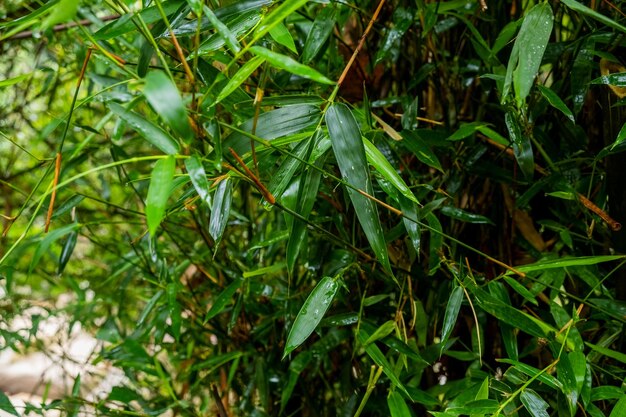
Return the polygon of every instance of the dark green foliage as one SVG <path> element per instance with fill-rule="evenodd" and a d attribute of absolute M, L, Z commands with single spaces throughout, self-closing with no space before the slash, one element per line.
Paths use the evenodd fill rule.
<path fill-rule="evenodd" d="M 74 378 L 59 400 L 30 409 L 56 408 L 72 416 L 86 410 L 100 415 L 381 416 L 621 417 L 625 411 L 626 236 L 618 224 L 626 222 L 626 189 L 624 182 L 626 123 L 625 98 L 626 2 L 540 1 L 378 1 L 162 0 L 143 2 L 63 0 L 0 5 L 0 70 L 0 196 L 3 231 L 0 244 L 0 349 L 26 352 L 48 348 L 36 325 L 22 332 L 11 327 L 32 305 L 46 305 L 46 314 L 67 317 L 104 343 L 92 361 L 121 369 L 126 377 L 101 396 L 91 396 L 89 374 Z M 0 410 L 16 416 L 23 413 L 0 388 Z M 55 299 L 70 294 L 70 304 L 55 304 Z"/>

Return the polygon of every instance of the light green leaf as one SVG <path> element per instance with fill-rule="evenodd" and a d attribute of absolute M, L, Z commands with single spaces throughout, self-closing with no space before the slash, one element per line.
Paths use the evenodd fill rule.
<path fill-rule="evenodd" d="M 316 57 L 331 34 L 335 24 L 336 8 L 331 5 L 328 5 L 321 10 L 317 15 L 309 32 L 306 39 L 302 54 L 302 61 L 305 65 Z"/>
<path fill-rule="evenodd" d="M 626 123 L 625 123 L 620 130 L 615 140 L 610 149 L 612 150 L 620 144 L 625 140 L 626 140 Z"/>
<path fill-rule="evenodd" d="M 487 123 L 481 122 L 472 122 L 470 123 L 466 123 L 460 126 L 458 130 L 448 137 L 447 140 L 452 141 L 456 141 L 464 139 L 474 134 L 478 130 L 483 127 L 487 126 Z"/>
<path fill-rule="evenodd" d="M 279 23 L 271 29 L 270 29 L 269 33 L 272 38 L 279 44 L 284 46 L 291 51 L 297 55 L 297 51 L 292 35 L 283 23 Z"/>
<path fill-rule="evenodd" d="M 343 179 L 354 188 L 347 189 L 349 195 L 360 223 L 377 258 L 387 272 L 392 273 L 385 240 L 377 208 L 373 201 L 355 190 L 361 190 L 368 194 L 373 196 L 373 190 L 367 164 L 365 150 L 359 127 L 349 108 L 343 104 L 334 103 L 326 112 L 326 122 L 331 140 L 334 153 L 342 175 Z"/>
<path fill-rule="evenodd" d="M 477 400 L 487 400 L 489 396 L 489 377 L 486 377 L 481 384 L 481 385 L 474 399 Z M 471 414 L 470 417 L 484 417 L 485 413 L 481 414 Z"/>
<path fill-rule="evenodd" d="M 528 301 L 535 305 L 539 305 L 533 293 L 528 290 L 525 286 L 520 283 L 514 278 L 509 276 L 505 276 L 504 278 L 507 283 L 514 290 Z"/>
<path fill-rule="evenodd" d="M 446 308 L 443 323 L 441 339 L 441 350 L 440 354 L 443 354 L 443 351 L 454 327 L 462 304 L 464 292 L 462 286 L 457 286 L 452 290 Z"/>
<path fill-rule="evenodd" d="M 204 168 L 200 159 L 197 155 L 192 155 L 185 160 L 185 166 L 193 185 L 201 200 L 205 202 L 209 208 L 211 206 L 211 198 L 209 192 L 209 185 Z"/>
<path fill-rule="evenodd" d="M 626 416 L 626 395 L 623 395 L 618 401 L 614 407 L 609 417 L 621 417 Z"/>
<path fill-rule="evenodd" d="M 80 0 L 61 0 L 52 10 L 51 14 L 43 21 L 42 25 L 42 29 L 45 30 L 59 23 L 63 23 L 68 21 L 74 18 L 77 13 Z"/>
<path fill-rule="evenodd" d="M 626 27 L 605 16 L 586 6 L 575 0 L 561 0 L 566 6 L 573 10 L 588 16 L 608 26 L 623 32 L 626 33 Z"/>
<path fill-rule="evenodd" d="M 171 190 L 176 164 L 176 160 L 172 155 L 156 162 L 152 172 L 145 208 L 148 227 L 150 235 L 154 236 L 156 231 L 160 224 L 165 214 L 167 203 Z"/>
<path fill-rule="evenodd" d="M 292 0 L 283 2 L 281 5 L 271 11 L 268 15 L 264 16 L 261 22 L 254 32 L 254 41 L 258 40 L 287 17 L 293 13 L 308 2 L 308 0 Z"/>
<path fill-rule="evenodd" d="M 327 84 L 331 85 L 336 83 L 329 79 L 314 69 L 298 62 L 290 57 L 269 50 L 259 46 L 254 46 L 249 49 L 256 55 L 262 57 L 275 67 L 289 72 L 295 75 L 315 81 L 323 84 Z"/>
<path fill-rule="evenodd" d="M 407 198 L 416 203 L 418 203 L 418 201 L 409 188 L 383 154 L 370 141 L 365 138 L 362 138 L 365 148 L 366 155 L 369 163 L 390 183 Z"/>
<path fill-rule="evenodd" d="M 528 388 L 521 392 L 520 399 L 532 417 L 549 417 L 547 410 L 549 406 L 534 390 Z"/>
<path fill-rule="evenodd" d="M 603 355 L 616 360 L 626 365 L 626 354 L 622 352 L 617 351 L 601 346 L 589 343 L 590 342 L 585 342 L 585 345 L 589 347 L 593 350 Z"/>
<path fill-rule="evenodd" d="M 395 330 L 396 326 L 395 321 L 389 320 L 376 329 L 368 338 L 363 345 L 366 346 L 374 342 L 387 336 Z"/>
<path fill-rule="evenodd" d="M 33 75 L 32 73 L 28 73 L 26 74 L 22 74 L 18 76 L 7 79 L 1 80 L 0 83 L 0 88 L 1 88 L 13 85 L 21 82 L 25 80 Z"/>
<path fill-rule="evenodd" d="M 522 272 L 531 272 L 541 270 L 574 266 L 592 265 L 600 263 L 609 262 L 626 258 L 626 255 L 608 255 L 604 256 L 593 256 L 571 257 L 564 257 L 557 259 L 546 260 L 521 266 L 516 266 L 516 269 Z"/>
<path fill-rule="evenodd" d="M 315 329 L 323 317 L 330 306 L 338 289 L 339 285 L 336 279 L 327 276 L 320 281 L 309 295 L 300 310 L 288 335 L 283 356 L 285 357 L 303 343 L 311 334 Z"/>
<path fill-rule="evenodd" d="M 555 108 L 560 111 L 573 122 L 575 122 L 574 114 L 572 112 L 557 94 L 551 89 L 541 85 L 537 85 L 538 89 L 551 106 Z"/>
<path fill-rule="evenodd" d="M 232 181 L 229 177 L 219 182 L 219 183 L 213 199 L 213 207 L 211 213 L 209 228 L 209 233 L 216 242 L 220 241 L 228 221 L 232 199 Z"/>
<path fill-rule="evenodd" d="M 215 104 L 219 103 L 227 97 L 232 93 L 242 84 L 243 84 L 258 67 L 266 60 L 262 57 L 257 56 L 247 61 L 228 82 L 220 92 L 215 100 Z"/>
<path fill-rule="evenodd" d="M 179 151 L 179 145 L 170 135 L 154 124 L 136 113 L 129 111 L 122 106 L 113 102 L 109 102 L 107 105 L 111 111 L 127 123 L 150 143 L 165 153 L 171 155 L 177 154 Z"/>
<path fill-rule="evenodd" d="M 237 39 L 236 35 L 232 33 L 228 27 L 221 21 L 217 17 L 210 8 L 205 5 L 203 9 L 205 14 L 210 22 L 214 27 L 217 33 L 224 41 L 229 48 L 235 53 L 240 53 L 241 47 Z"/>
<path fill-rule="evenodd" d="M 172 81 L 163 71 L 152 71 L 147 74 L 144 90 L 144 94 L 152 107 L 174 131 L 178 133 L 186 142 L 190 142 L 193 138 L 193 132 L 189 123 L 187 111 L 176 85 Z"/>
<path fill-rule="evenodd" d="M 409 408 L 401 394 L 396 391 L 389 392 L 387 399 L 387 403 L 390 411 L 391 417 L 412 417 L 412 415 Z"/>
<path fill-rule="evenodd" d="M 582 355 L 582 375 L 584 380 L 584 374 L 586 370 L 584 359 L 584 355 L 580 352 L 571 352 L 571 354 L 565 354 L 561 355 L 560 359 L 556 366 L 558 379 L 563 384 L 562 391 L 565 396 L 570 412 L 573 417 L 576 413 L 576 409 L 579 395 L 580 395 L 580 389 L 578 388 L 577 377 L 575 368 L 579 364 L 572 363 L 571 359 L 573 358 L 572 354 Z M 582 386 L 582 380 L 580 385 Z"/>

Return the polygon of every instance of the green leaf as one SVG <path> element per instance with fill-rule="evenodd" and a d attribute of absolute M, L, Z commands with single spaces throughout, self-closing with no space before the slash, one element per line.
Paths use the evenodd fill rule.
<path fill-rule="evenodd" d="M 210 8 L 205 5 L 203 9 L 205 14 L 210 22 L 214 27 L 217 33 L 224 41 L 226 45 L 230 48 L 232 52 L 237 53 L 241 52 L 241 47 L 237 39 L 236 35 L 232 33 L 228 27 L 216 16 Z"/>
<path fill-rule="evenodd" d="M 585 342 L 585 345 L 589 347 L 593 350 L 603 355 L 616 360 L 626 365 L 626 354 L 618 351 L 601 346 L 589 343 L 590 342 Z"/>
<path fill-rule="evenodd" d="M 243 279 L 236 279 L 226 287 L 219 295 L 214 301 L 211 307 L 205 316 L 204 323 L 222 312 L 226 306 L 231 300 L 236 291 L 241 287 L 244 281 Z"/>
<path fill-rule="evenodd" d="M 283 358 L 284 358 L 303 343 L 311 334 L 315 329 L 323 317 L 330 306 L 338 289 L 339 285 L 336 279 L 327 276 L 320 281 L 309 295 L 300 310 L 288 335 L 284 351 Z"/>
<path fill-rule="evenodd" d="M 487 126 L 487 123 L 481 122 L 473 122 L 469 123 L 466 123 L 460 126 L 458 130 L 448 137 L 447 140 L 452 141 L 456 141 L 464 139 L 472 135 L 481 128 Z"/>
<path fill-rule="evenodd" d="M 525 286 L 520 283 L 514 278 L 509 276 L 505 276 L 504 279 L 510 287 L 532 304 L 539 305 L 533 293 L 528 290 Z"/>
<path fill-rule="evenodd" d="M 228 221 L 232 199 L 232 181 L 230 178 L 226 178 L 219 183 L 213 199 L 213 207 L 211 213 L 209 228 L 209 233 L 216 242 L 220 241 Z"/>
<path fill-rule="evenodd" d="M 626 33 L 626 27 L 605 16 L 586 6 L 575 0 L 561 0 L 566 6 L 575 11 L 588 16 L 610 27 Z"/>
<path fill-rule="evenodd" d="M 421 233 L 419 224 L 416 222 L 419 220 L 418 211 L 419 209 L 416 203 L 408 199 L 401 194 L 398 199 L 399 201 L 401 210 L 403 214 L 403 223 L 411 240 L 411 242 L 417 254 L 419 255 L 421 242 Z"/>
<path fill-rule="evenodd" d="M 365 146 L 365 150 L 368 161 L 382 176 L 407 198 L 413 202 L 418 203 L 418 201 L 409 188 L 389 162 L 376 146 L 372 144 L 368 139 L 362 137 L 362 140 Z"/>
<path fill-rule="evenodd" d="M 576 410 L 578 399 L 580 392 L 578 388 L 576 372 L 574 369 L 575 365 L 571 360 L 570 354 L 562 354 L 556 366 L 558 379 L 563 384 L 562 391 L 565 396 L 568 407 L 572 416 L 576 415 Z M 584 355 L 583 358 L 583 379 L 584 377 L 584 372 L 586 369 L 584 365 Z M 582 356 L 582 352 L 571 352 L 574 353 L 578 353 Z"/>
<path fill-rule="evenodd" d="M 363 345 L 366 346 L 380 339 L 384 338 L 394 331 L 396 327 L 395 321 L 389 320 L 376 329 L 368 338 Z"/>
<path fill-rule="evenodd" d="M 479 400 L 470 401 L 462 406 L 458 407 L 451 407 L 446 409 L 446 413 L 457 416 L 460 415 L 466 415 L 471 413 L 486 414 L 490 414 L 495 413 L 498 408 L 499 404 L 496 400 L 483 399 Z"/>
<path fill-rule="evenodd" d="M 160 224 L 165 214 L 167 203 L 171 190 L 176 164 L 176 160 L 172 155 L 156 162 L 152 172 L 146 203 L 145 209 L 148 227 L 150 235 L 154 236 L 156 231 Z"/>
<path fill-rule="evenodd" d="M 152 71 L 147 74 L 144 90 L 144 95 L 152 107 L 173 130 L 177 133 L 188 143 L 192 141 L 194 135 L 188 120 L 187 110 L 176 86 L 168 76 L 163 71 Z"/>
<path fill-rule="evenodd" d="M 570 257 L 563 257 L 556 259 L 545 260 L 534 263 L 521 266 L 516 266 L 516 269 L 522 272 L 528 272 L 539 271 L 547 269 L 560 268 L 572 266 L 578 266 L 591 265 L 618 260 L 622 260 L 626 258 L 626 255 L 607 255 L 603 256 L 592 256 Z"/>
<path fill-rule="evenodd" d="M 403 139 L 402 143 L 423 163 L 442 172 L 444 172 L 437 157 L 422 138 L 421 138 L 417 132 L 413 131 L 403 130 L 401 133 Z"/>
<path fill-rule="evenodd" d="M 156 5 L 142 9 L 139 13 L 130 13 L 122 15 L 120 19 L 117 19 L 99 29 L 94 35 L 95 40 L 105 40 L 115 38 L 129 32 L 138 30 L 135 22 L 140 21 L 134 17 L 139 16 L 146 26 L 162 20 L 162 16 Z M 162 3 L 162 8 L 166 15 L 170 15 L 178 10 L 185 2 L 184 0 L 171 0 Z"/>
<path fill-rule="evenodd" d="M 541 85 L 537 85 L 538 89 L 551 106 L 562 112 L 565 116 L 573 122 L 575 122 L 574 114 L 572 112 L 557 94 L 551 89 Z"/>
<path fill-rule="evenodd" d="M 286 1 L 266 15 L 256 29 L 254 33 L 254 41 L 258 40 L 287 17 L 293 13 L 308 2 L 308 0 L 292 0 L 290 1 Z"/>
<path fill-rule="evenodd" d="M 8 79 L 0 80 L 0 88 L 7 87 L 12 85 L 17 84 L 33 76 L 33 73 L 29 73 L 25 74 L 22 74 L 18 76 L 14 77 Z"/>
<path fill-rule="evenodd" d="M 405 401 L 401 394 L 396 391 L 391 391 L 387 398 L 387 403 L 390 411 L 391 417 L 412 417 L 411 411 Z"/>
<path fill-rule="evenodd" d="M 562 383 L 551 375 L 538 369 L 524 363 L 517 361 L 509 359 L 497 359 L 498 362 L 505 363 L 512 365 L 518 370 L 528 376 L 532 378 L 536 378 L 536 380 L 545 384 L 554 389 L 562 389 Z"/>
<path fill-rule="evenodd" d="M 288 29 L 283 23 L 280 23 L 275 26 L 269 31 L 270 36 L 279 44 L 284 46 L 292 52 L 297 54 L 297 50 L 292 36 Z"/>
<path fill-rule="evenodd" d="M 137 321 L 137 327 L 142 326 L 148 316 L 154 308 L 162 296 L 164 292 L 163 290 L 159 290 L 154 294 L 148 302 L 143 309 Z"/>
<path fill-rule="evenodd" d="M 205 171 L 201 161 L 198 155 L 192 155 L 185 160 L 185 166 L 193 185 L 201 200 L 205 202 L 209 208 L 211 206 L 211 199 L 209 191 L 209 184 L 207 180 Z"/>
<path fill-rule="evenodd" d="M 446 308 L 443 323 L 441 339 L 441 348 L 440 355 L 443 354 L 443 350 L 445 347 L 455 325 L 457 320 L 458 314 L 462 305 L 464 292 L 462 286 L 457 286 L 452 290 Z"/>
<path fill-rule="evenodd" d="M 612 150 L 620 144 L 625 140 L 626 140 L 626 123 L 625 123 L 620 130 L 615 140 L 610 149 L 611 150 Z"/>
<path fill-rule="evenodd" d="M 215 100 L 215 104 L 219 103 L 227 97 L 232 93 L 242 84 L 243 84 L 258 67 L 265 62 L 265 58 L 257 56 L 247 61 L 228 82 L 223 88 L 220 92 Z"/>
<path fill-rule="evenodd" d="M 177 154 L 179 151 L 179 145 L 170 135 L 154 124 L 136 113 L 129 111 L 122 106 L 113 102 L 106 103 L 110 110 L 131 126 L 136 131 L 149 142 L 165 153 L 171 155 Z"/>
<path fill-rule="evenodd" d="M 447 216 L 464 222 L 478 224 L 485 224 L 496 225 L 490 219 L 484 216 L 472 213 L 466 211 L 450 205 L 446 206 L 443 206 L 440 210 L 441 213 Z"/>
<path fill-rule="evenodd" d="M 505 114 L 505 120 L 515 157 L 524 175 L 528 179 L 532 179 L 534 172 L 534 158 L 531 141 L 527 134 L 523 134 L 516 114 L 510 111 Z"/>
<path fill-rule="evenodd" d="M 609 417 L 622 417 L 626 415 L 626 395 L 623 395 L 618 401 L 614 407 Z"/>
<path fill-rule="evenodd" d="M 513 82 L 517 104 L 521 107 L 529 93 L 537 74 L 552 31 L 553 23 L 553 13 L 549 3 L 543 2 L 532 7 L 526 14 L 511 53 L 507 68 L 502 99 L 502 105 L 506 102 L 511 82 Z"/>
<path fill-rule="evenodd" d="M 64 244 L 61 252 L 59 258 L 58 265 L 57 274 L 61 274 L 64 270 L 76 246 L 78 233 L 74 229 L 69 235 Z"/>
<path fill-rule="evenodd" d="M 365 347 L 365 351 L 375 364 L 381 367 L 386 375 L 395 386 L 408 396 L 408 392 L 394 371 L 394 369 L 391 365 L 375 342 L 368 345 L 365 345 L 366 340 L 372 335 L 364 328 L 360 328 L 358 331 L 357 336 L 359 343 Z"/>
<path fill-rule="evenodd" d="M 42 22 L 42 30 L 45 30 L 59 23 L 63 23 L 73 19 L 77 13 L 80 0 L 60 0 L 60 2 L 53 8 L 51 14 Z"/>
<path fill-rule="evenodd" d="M 443 235 L 442 237 L 443 230 L 441 224 L 436 216 L 432 212 L 425 215 L 425 219 L 432 230 L 430 232 L 429 246 L 428 275 L 431 276 L 440 268 L 441 260 L 441 252 L 443 245 Z"/>
<path fill-rule="evenodd" d="M 242 36 L 256 25 L 261 18 L 261 16 L 258 10 L 252 9 L 237 15 L 236 17 L 227 23 L 229 30 L 236 38 Z M 218 33 L 214 33 L 202 42 L 195 53 L 191 52 L 190 57 L 207 54 L 211 52 L 216 51 L 225 45 L 224 38 Z"/>
<path fill-rule="evenodd" d="M 256 55 L 263 58 L 275 67 L 289 72 L 295 75 L 315 81 L 324 84 L 334 85 L 335 82 L 327 78 L 316 70 L 305 65 L 285 55 L 280 54 L 259 46 L 254 46 L 249 49 Z"/>
<path fill-rule="evenodd" d="M 336 22 L 336 8 L 331 5 L 328 5 L 321 10 L 317 15 L 308 34 L 303 48 L 302 57 L 302 63 L 307 64 L 317 56 L 328 39 Z"/>
<path fill-rule="evenodd" d="M 489 396 L 489 377 L 486 377 L 481 384 L 481 385 L 474 399 L 477 400 L 487 400 Z M 470 417 L 484 417 L 484 413 L 480 414 L 471 414 Z"/>
<path fill-rule="evenodd" d="M 387 272 L 392 273 L 385 240 L 377 208 L 373 201 L 355 190 L 361 190 L 368 194 L 373 196 L 373 190 L 367 164 L 365 150 L 359 127 L 349 108 L 344 104 L 335 103 L 328 108 L 326 115 L 326 122 L 332 143 L 333 150 L 343 178 L 349 184 L 354 188 L 347 189 L 349 195 L 360 223 L 377 258 Z"/>
<path fill-rule="evenodd" d="M 529 388 L 525 388 L 520 395 L 520 399 L 523 404 L 532 417 L 549 417 L 547 410 L 549 406 L 536 392 Z"/>
<path fill-rule="evenodd" d="M 0 390 L 0 410 L 4 411 L 10 414 L 15 416 L 20 417 L 20 415 L 16 410 L 12 404 L 10 400 L 2 390 Z"/>
<path fill-rule="evenodd" d="M 28 272 L 30 275 L 39 262 L 41 258 L 49 249 L 52 244 L 64 236 L 73 232 L 77 229 L 81 227 L 81 225 L 77 223 L 73 223 L 51 231 L 50 233 L 44 234 L 41 240 L 38 244 L 32 257 L 29 265 Z"/>

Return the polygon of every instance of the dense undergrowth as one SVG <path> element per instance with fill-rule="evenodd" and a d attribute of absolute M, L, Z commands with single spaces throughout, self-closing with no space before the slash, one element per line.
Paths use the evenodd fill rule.
<path fill-rule="evenodd" d="M 124 383 L 88 405 L 78 380 L 67 396 L 49 406 L 74 416 L 83 405 L 98 415 L 257 416 L 611 416 L 626 416 L 624 323 L 626 319 L 626 237 L 619 224 L 626 221 L 624 73 L 626 22 L 623 1 L 451 1 L 160 0 L 139 2 L 62 0 L 43 2 L 17 2 L 1 5 L 0 158 L 3 233 L 0 248 L 0 348 L 24 352 L 42 348 L 35 323 L 28 332 L 11 331 L 10 322 L 28 308 L 71 292 L 74 301 L 60 309 L 46 303 L 48 315 L 66 315 L 106 343 L 97 358 L 125 371 Z M 0 393 L 0 409 L 18 416 L 23 412 Z"/>

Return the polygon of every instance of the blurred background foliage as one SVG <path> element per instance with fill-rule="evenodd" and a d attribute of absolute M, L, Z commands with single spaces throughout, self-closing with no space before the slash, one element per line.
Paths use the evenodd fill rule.
<path fill-rule="evenodd" d="M 85 394 L 85 374 L 51 404 L 31 403 L 25 411 L 0 394 L 0 409 L 14 415 L 54 408 L 73 416 L 82 408 L 98 415 L 341 416 L 626 416 L 624 323 L 626 319 L 626 234 L 620 227 L 626 220 L 625 162 L 626 24 L 624 1 L 417 0 L 333 1 L 209 0 L 101 1 L 55 0 L 44 2 L 11 1 L 0 5 L 0 151 L 2 236 L 0 240 L 0 349 L 26 353 L 47 347 L 36 322 L 19 332 L 11 324 L 33 305 L 44 306 L 45 316 L 65 316 L 104 343 L 93 360 L 122 369 L 125 379 L 93 401 Z M 55 300 L 70 293 L 70 301 L 60 306 Z"/>

